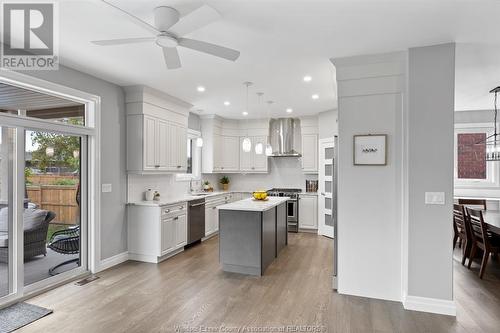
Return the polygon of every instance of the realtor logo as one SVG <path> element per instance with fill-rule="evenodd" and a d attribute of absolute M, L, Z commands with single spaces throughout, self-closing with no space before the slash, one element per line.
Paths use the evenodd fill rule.
<path fill-rule="evenodd" d="M 3 21 L 1 63 L 1 67 L 16 70 L 58 70 L 56 22 L 55 8 L 56 4 L 47 2 L 41 3 L 7 2 L 2 3 L 2 13 Z"/>

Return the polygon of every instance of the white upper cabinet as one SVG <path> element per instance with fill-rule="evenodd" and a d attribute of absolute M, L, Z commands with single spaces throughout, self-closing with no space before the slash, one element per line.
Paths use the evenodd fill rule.
<path fill-rule="evenodd" d="M 268 172 L 268 158 L 265 154 L 265 147 L 267 143 L 267 136 L 259 136 L 257 137 L 249 137 L 251 141 L 251 145 L 252 149 L 248 152 L 243 151 L 242 147 L 242 143 L 245 137 L 240 137 L 240 145 L 239 143 L 240 151 L 240 171 L 246 173 Z M 263 150 L 262 154 L 256 154 L 255 147 L 260 142 L 263 146 Z"/>
<path fill-rule="evenodd" d="M 302 156 L 301 161 L 302 165 L 302 169 L 304 173 L 318 173 L 318 138 L 317 134 L 302 134 Z"/>
<path fill-rule="evenodd" d="M 126 93 L 127 125 L 127 171 L 134 173 L 148 173 L 152 172 L 182 173 L 187 171 L 187 119 L 191 105 L 175 98 L 150 88 L 141 86 L 125 87 Z"/>
<path fill-rule="evenodd" d="M 264 150 L 267 143 L 268 123 L 270 122 L 266 119 L 241 122 L 230 120 L 225 120 L 216 116 L 206 116 L 202 118 L 202 135 L 204 142 L 202 150 L 202 173 L 264 173 L 268 172 L 268 161 L 267 157 L 264 153 L 260 155 L 255 154 L 255 143 L 262 142 Z M 247 153 L 242 150 L 242 141 L 245 135 L 249 135 L 252 142 L 252 147 L 251 151 Z"/>
<path fill-rule="evenodd" d="M 226 172 L 235 172 L 239 171 L 239 166 L 240 162 L 239 158 L 240 148 L 239 141 L 239 137 L 231 136 L 222 136 L 221 138 L 222 146 L 221 144 L 222 149 L 221 154 L 219 157 L 222 162 L 221 171 Z"/>

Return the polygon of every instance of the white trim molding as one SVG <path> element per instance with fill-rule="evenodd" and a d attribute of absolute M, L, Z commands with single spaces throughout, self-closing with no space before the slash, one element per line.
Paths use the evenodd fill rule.
<path fill-rule="evenodd" d="M 456 303 L 452 300 L 446 300 L 414 296 L 406 296 L 403 300 L 403 305 L 406 310 L 409 310 L 425 312 L 439 314 L 452 316 L 456 316 Z"/>
<path fill-rule="evenodd" d="M 128 251 L 127 251 L 120 253 L 111 257 L 101 260 L 97 272 L 100 272 L 127 261 L 129 260 L 129 256 Z"/>

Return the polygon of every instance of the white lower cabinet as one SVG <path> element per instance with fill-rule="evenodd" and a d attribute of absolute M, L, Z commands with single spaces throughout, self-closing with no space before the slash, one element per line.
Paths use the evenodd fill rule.
<path fill-rule="evenodd" d="M 312 194 L 310 195 L 306 194 L 302 194 L 299 198 L 299 229 L 318 229 L 318 202 L 317 195 Z"/>
<path fill-rule="evenodd" d="M 227 193 L 223 194 L 207 197 L 205 200 L 205 237 L 209 237 L 216 234 L 219 229 L 219 223 L 218 212 L 217 207 L 219 206 L 233 201 L 234 193 Z"/>
<path fill-rule="evenodd" d="M 150 206 L 132 205 L 128 206 L 127 216 L 128 222 L 128 247 L 129 259 L 134 260 L 155 263 L 159 262 L 182 251 L 187 243 L 187 202 L 178 203 L 166 206 Z"/>

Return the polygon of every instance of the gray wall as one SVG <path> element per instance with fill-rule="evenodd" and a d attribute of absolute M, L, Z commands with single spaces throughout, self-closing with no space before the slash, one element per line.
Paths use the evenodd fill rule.
<path fill-rule="evenodd" d="M 86 74 L 60 65 L 59 71 L 34 71 L 25 73 L 39 78 L 96 95 L 101 96 L 101 183 L 112 183 L 113 191 L 110 193 L 101 193 L 101 259 L 108 258 L 127 250 L 127 232 L 125 211 L 126 195 L 126 121 L 125 114 L 124 93 L 121 87 Z"/>
<path fill-rule="evenodd" d="M 414 48 L 409 50 L 409 71 L 408 90 L 409 94 L 408 115 L 408 237 L 408 295 L 447 300 L 453 300 L 452 261 L 452 230 L 451 226 L 453 197 L 454 101 L 455 48 L 454 43 L 434 46 Z M 445 192 L 446 205 L 426 205 L 424 201 L 425 191 L 434 192 Z"/>
<path fill-rule="evenodd" d="M 318 114 L 318 123 L 319 139 L 328 138 L 335 136 L 333 135 L 338 135 L 338 109 L 333 109 L 331 110 L 325 111 Z"/>

